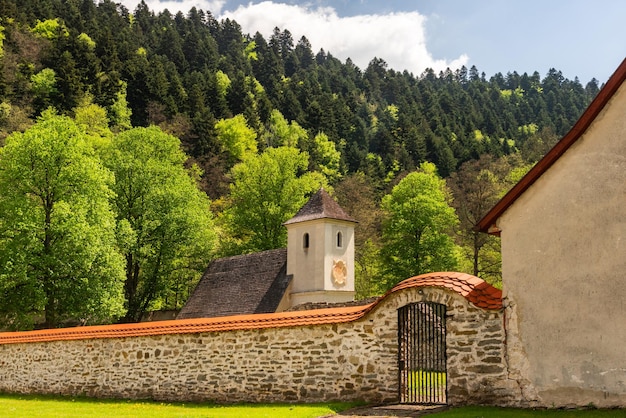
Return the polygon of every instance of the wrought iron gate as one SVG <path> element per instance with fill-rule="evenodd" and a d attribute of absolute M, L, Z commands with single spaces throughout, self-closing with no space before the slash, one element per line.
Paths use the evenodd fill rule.
<path fill-rule="evenodd" d="M 424 404 L 446 404 L 447 385 L 446 364 L 446 305 L 430 302 L 420 302 L 407 305 L 398 310 L 399 374 L 399 399 L 401 403 Z"/>

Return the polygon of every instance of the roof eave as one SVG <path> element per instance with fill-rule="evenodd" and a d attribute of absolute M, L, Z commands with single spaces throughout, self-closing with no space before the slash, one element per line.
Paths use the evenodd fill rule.
<path fill-rule="evenodd" d="M 324 215 L 308 219 L 292 221 L 291 219 L 283 223 L 282 225 L 286 226 L 303 223 L 310 222 L 329 220 L 354 224 L 358 224 L 359 222 L 353 219 L 346 218 L 342 218 L 331 216 Z"/>

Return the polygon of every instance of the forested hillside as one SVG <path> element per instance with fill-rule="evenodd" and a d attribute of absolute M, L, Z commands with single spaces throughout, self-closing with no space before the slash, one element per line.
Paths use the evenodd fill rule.
<path fill-rule="evenodd" d="M 268 40 L 260 34 L 245 34 L 234 20 L 217 21 L 210 11 L 193 9 L 185 13 L 154 13 L 142 2 L 133 12 L 108 0 L 3 0 L 0 4 L 0 146 L 11 133 L 28 131 L 48 107 L 105 137 L 116 136 L 132 128 L 154 125 L 179 139 L 188 158 L 185 167 L 200 167 L 199 185 L 210 197 L 220 243 L 213 255 L 241 253 L 285 245 L 281 225 L 320 185 L 329 188 L 344 207 L 361 222 L 357 234 L 357 271 L 360 295 L 378 292 L 412 269 L 390 272 L 389 265 L 398 265 L 399 253 L 410 254 L 425 268 L 458 268 L 497 282 L 499 274 L 497 241 L 471 231 L 471 227 L 500 196 L 570 128 L 600 89 L 597 81 L 568 80 L 555 68 L 544 74 L 485 74 L 474 68 L 415 74 L 388 69 L 383 57 L 373 58 L 367 68 L 359 69 L 351 61 L 341 62 L 328 51 L 313 51 L 306 38 L 293 39 L 288 28 L 277 28 Z M 419 191 L 456 210 L 439 225 L 415 219 L 413 237 L 437 231 L 426 244 L 413 245 L 408 253 L 400 244 L 406 240 L 393 222 L 396 202 L 412 202 L 416 196 L 406 196 L 407 190 Z M 444 234 L 453 240 L 443 247 L 455 261 L 447 264 L 432 262 L 430 252 L 419 252 L 420 245 L 436 245 Z M 157 306 L 180 307 L 179 297 Z M 268 180 L 250 183 L 264 173 L 272 173 Z M 93 116 L 104 108 L 99 128 Z"/>

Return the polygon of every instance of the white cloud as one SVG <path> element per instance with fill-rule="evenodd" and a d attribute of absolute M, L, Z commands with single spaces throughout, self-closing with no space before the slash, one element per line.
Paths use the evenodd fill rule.
<path fill-rule="evenodd" d="M 211 11 L 217 19 L 230 18 L 240 24 L 244 33 L 255 34 L 258 30 L 267 40 L 271 36 L 275 27 L 291 31 L 295 44 L 303 35 L 309 40 L 315 53 L 321 48 L 342 60 L 349 58 L 361 69 L 365 69 L 371 60 L 375 57 L 385 60 L 390 68 L 400 71 L 408 70 L 418 76 L 427 68 L 433 68 L 436 73 L 449 67 L 455 69 L 467 64 L 469 57 L 464 54 L 451 60 L 435 59 L 427 49 L 425 30 L 426 17 L 416 12 L 409 12 L 343 17 L 339 17 L 333 7 L 308 7 L 268 1 L 240 6 L 233 11 L 223 11 L 225 0 L 194 0 L 172 1 L 146 0 L 150 10 L 160 11 L 166 8 L 173 13 L 181 9 L 184 13 L 194 6 L 200 9 Z M 130 10 L 134 10 L 138 0 L 122 0 Z"/>
<path fill-rule="evenodd" d="M 377 15 L 362 15 L 347 17 L 339 17 L 333 8 L 319 8 L 315 9 L 269 1 L 241 6 L 234 11 L 225 12 L 221 17 L 228 17 L 235 20 L 241 25 L 244 32 L 253 34 L 258 31 L 268 39 L 275 27 L 290 30 L 295 42 L 303 35 L 310 41 L 315 53 L 321 48 L 342 60 L 349 58 L 361 69 L 365 69 L 374 57 L 384 59 L 390 67 L 398 71 L 407 70 L 417 75 L 421 74 L 426 68 L 432 68 L 437 72 L 446 68 L 458 68 L 468 62 L 468 55 L 463 55 L 451 61 L 434 58 L 427 48 L 424 26 L 426 17 L 416 12 L 408 12 Z"/>

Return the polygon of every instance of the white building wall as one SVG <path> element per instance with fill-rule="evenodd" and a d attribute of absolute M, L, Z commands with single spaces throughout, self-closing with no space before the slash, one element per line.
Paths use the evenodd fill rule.
<path fill-rule="evenodd" d="M 511 375 L 523 385 L 526 397 L 540 405 L 554 407 L 574 405 L 626 406 L 626 286 L 623 278 L 626 271 L 626 86 L 622 86 L 584 135 L 509 208 L 497 222 L 501 230 L 504 292 L 507 307 L 508 355 Z"/>
<path fill-rule="evenodd" d="M 325 218 L 287 225 L 288 233 L 287 273 L 293 275 L 292 283 L 291 304 L 295 306 L 306 302 L 325 302 L 334 303 L 354 300 L 354 224 L 347 222 Z M 333 278 L 333 270 L 338 262 L 343 262 L 345 266 L 345 282 Z M 309 234 L 309 247 L 305 249 L 303 245 L 305 234 Z M 337 232 L 342 233 L 342 247 L 337 246 Z"/>

